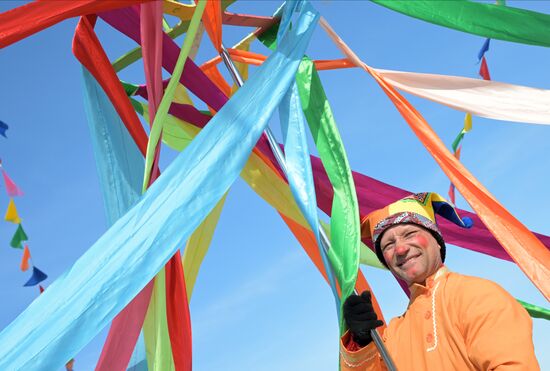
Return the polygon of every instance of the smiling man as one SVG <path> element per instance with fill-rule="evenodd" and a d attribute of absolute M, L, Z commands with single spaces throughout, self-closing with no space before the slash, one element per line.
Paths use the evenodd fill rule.
<path fill-rule="evenodd" d="M 450 272 L 444 265 L 446 247 L 435 218 L 435 213 L 465 228 L 472 226 L 470 220 L 460 218 L 453 207 L 436 193 L 420 193 L 412 195 L 371 213 L 362 220 L 362 233 L 372 239 L 378 258 L 392 273 L 406 282 L 410 290 L 410 302 L 404 314 L 391 320 L 383 335 L 384 342 L 398 370 L 540 370 L 534 354 L 531 319 L 525 309 L 501 287 L 491 281 Z M 382 325 L 373 308 L 369 293 L 365 292 L 360 295 L 351 295 L 344 304 L 344 317 L 350 330 L 341 338 L 341 369 L 358 371 L 386 369 L 370 336 L 370 330 Z"/>

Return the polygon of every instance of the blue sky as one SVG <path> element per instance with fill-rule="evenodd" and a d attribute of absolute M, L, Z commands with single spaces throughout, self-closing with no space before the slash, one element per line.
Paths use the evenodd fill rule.
<path fill-rule="evenodd" d="M 276 212 L 238 179 L 230 191 L 214 239 L 197 280 L 191 304 L 194 346 L 194 369 L 261 370 L 301 369 L 334 370 L 337 364 L 338 329 L 332 294 Z M 73 18 L 0 51 L 0 119 L 10 125 L 7 140 L 0 137 L 0 156 L 8 173 L 26 194 L 16 200 L 36 266 L 50 274 L 46 286 L 74 263 L 107 229 L 83 103 L 81 68 L 71 52 L 71 42 L 76 22 Z M 374 81 L 362 70 L 321 71 L 321 78 L 331 104 L 353 169 L 388 183 L 413 191 L 434 191 L 446 195 L 448 180 Z M 365 1 L 318 1 L 313 4 L 357 54 L 371 66 L 387 69 L 477 77 L 477 54 L 485 39 L 415 20 Z M 549 126 L 504 122 L 474 117 L 472 130 L 463 141 L 462 162 L 510 212 L 532 230 L 550 235 L 547 211 L 550 207 L 548 147 Z M 492 40 L 487 57 L 492 80 L 550 89 L 549 49 Z M 515 265 L 451 246 L 447 254 L 447 264 L 451 270 L 492 279 L 521 300 L 548 307 L 548 303 Z M 0 328 L 5 328 L 37 295 L 37 289 L 21 287 L 29 275 L 18 270 L 21 252 L 8 247 L 15 226 L 5 222 L 0 224 L 4 247 L 0 249 L 0 291 L 4 303 L 0 307 Z M 464 114 L 441 105 L 406 95 L 448 146 L 462 127 Z M 406 297 L 386 272 L 363 267 L 387 318 L 401 314 L 406 307 Z M 96 30 L 111 60 L 135 46 L 132 42 L 110 29 L 100 21 Z M 326 59 L 342 57 L 319 26 L 307 51 L 312 58 Z M 541 368 L 550 367 L 550 354 L 542 352 L 550 341 L 550 323 L 534 319 L 534 338 Z M 76 356 L 76 370 L 91 370 L 96 363 L 105 335 L 105 330 Z M 228 8 L 235 12 L 269 15 L 281 4 L 274 1 L 241 1 Z M 507 1 L 510 5 L 548 13 L 550 1 Z M 142 83 L 145 79 L 141 62 L 122 72 L 123 80 Z M 243 38 L 249 29 L 225 27 L 224 42 L 228 46 Z M 198 57 L 199 63 L 212 57 L 215 53 L 205 36 Z M 0 12 L 13 8 L 24 2 L 0 2 Z M 163 169 L 176 154 L 163 149 Z M 1 191 L 0 208 L 5 211 L 9 198 Z M 271 125 L 277 137 L 281 138 L 276 116 Z M 256 42 L 252 49 L 266 54 L 267 50 Z M 458 206 L 469 210 L 468 205 L 459 197 Z"/>

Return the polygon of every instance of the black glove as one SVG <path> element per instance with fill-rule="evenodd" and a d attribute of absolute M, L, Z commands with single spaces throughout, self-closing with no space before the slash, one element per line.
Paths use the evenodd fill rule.
<path fill-rule="evenodd" d="M 343 315 L 346 322 L 355 342 L 363 347 L 370 343 L 373 340 L 370 334 L 370 330 L 383 325 L 383 322 L 377 319 L 377 316 L 373 308 L 371 300 L 371 295 L 370 291 L 364 291 L 360 296 L 353 294 L 348 297 L 345 302 L 343 308 Z"/>

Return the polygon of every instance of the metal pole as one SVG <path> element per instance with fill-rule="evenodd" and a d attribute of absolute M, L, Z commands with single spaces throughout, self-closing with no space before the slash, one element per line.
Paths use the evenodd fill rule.
<path fill-rule="evenodd" d="M 275 139 L 271 130 L 268 125 L 264 132 L 268 140 L 269 145 L 275 157 L 285 176 L 287 176 L 287 170 L 285 158 L 280 147 Z M 377 330 L 371 328 L 370 334 L 389 371 L 396 371 L 396 368 L 391 357 L 386 348 Z M 223 61 L 236 84 L 240 87 L 242 87 L 244 83 L 225 46 L 222 44 L 221 56 Z M 330 241 L 323 228 L 319 226 L 319 232 L 321 240 L 321 244 L 326 255 L 331 248 Z M 331 267 L 329 263 L 329 269 L 333 271 L 332 265 Z M 358 294 L 356 290 L 354 290 L 354 294 Z"/>

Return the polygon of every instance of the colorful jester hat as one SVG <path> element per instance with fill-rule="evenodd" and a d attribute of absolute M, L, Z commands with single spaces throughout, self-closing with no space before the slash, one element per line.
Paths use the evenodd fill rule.
<path fill-rule="evenodd" d="M 381 238 L 386 229 L 397 224 L 415 224 L 425 228 L 430 231 L 441 247 L 441 257 L 443 262 L 445 259 L 446 247 L 442 236 L 435 219 L 435 213 L 464 228 L 470 228 L 474 222 L 469 218 L 460 218 L 454 207 L 449 204 L 445 199 L 438 194 L 429 192 L 413 194 L 395 202 L 381 209 L 373 211 L 362 219 L 361 224 L 362 237 L 366 237 L 372 240 L 378 259 L 387 267 L 386 263 L 383 257 L 380 245 Z"/>

